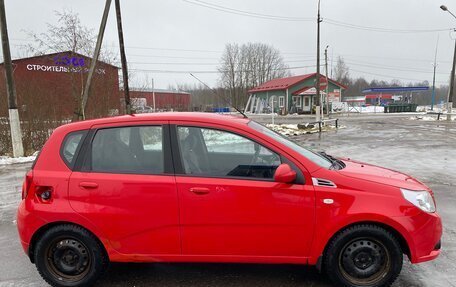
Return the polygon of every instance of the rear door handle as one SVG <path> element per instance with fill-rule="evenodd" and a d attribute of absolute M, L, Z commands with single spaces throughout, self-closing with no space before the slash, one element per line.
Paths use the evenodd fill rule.
<path fill-rule="evenodd" d="M 98 184 L 94 182 L 80 182 L 79 185 L 80 187 L 88 189 L 94 189 L 98 187 Z"/>
<path fill-rule="evenodd" d="M 190 188 L 190 191 L 198 195 L 202 195 L 207 194 L 211 191 L 207 188 L 201 187 L 192 187 L 194 188 Z"/>

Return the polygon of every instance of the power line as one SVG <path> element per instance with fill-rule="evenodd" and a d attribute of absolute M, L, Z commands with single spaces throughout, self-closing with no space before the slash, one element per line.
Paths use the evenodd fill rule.
<path fill-rule="evenodd" d="M 314 21 L 317 20 L 313 18 L 295 17 L 281 16 L 277 15 L 265 14 L 236 9 L 224 6 L 214 4 L 198 0 L 182 0 L 185 2 L 207 8 L 219 11 L 243 16 L 270 20 L 287 21 L 296 21 L 305 22 Z M 324 18 L 323 22 L 331 25 L 353 29 L 363 30 L 367 31 L 376 32 L 401 33 L 431 33 L 445 31 L 449 31 L 453 30 L 452 28 L 432 29 L 397 29 L 381 27 L 365 26 L 354 24 L 344 22 L 328 18 Z"/>
<path fill-rule="evenodd" d="M 424 70 L 411 68 L 407 68 L 394 66 L 388 66 L 373 64 L 358 62 L 356 62 L 346 61 L 347 64 L 356 66 L 367 67 L 376 69 L 380 69 L 398 71 L 408 72 L 423 73 L 427 73 L 431 74 L 434 72 L 431 70 Z M 439 74 L 449 75 L 449 73 L 436 73 Z"/>
<path fill-rule="evenodd" d="M 213 53 L 220 53 L 224 52 L 220 50 L 215 50 L 195 49 L 190 49 L 172 48 L 156 47 L 136 46 L 124 46 L 129 49 L 150 50 L 168 51 L 189 52 L 195 52 L 208 53 L 206 52 Z M 27 39 L 15 38 L 14 41 L 31 42 L 36 42 L 32 39 Z M 116 45 L 106 45 L 108 44 L 102 46 L 105 47 L 117 48 L 120 46 Z M 24 47 L 24 44 L 14 44 L 14 46 Z"/>
<path fill-rule="evenodd" d="M 428 80 L 410 78 L 400 77 L 396 77 L 394 76 L 381 74 L 368 72 L 360 70 L 355 69 L 351 69 L 349 70 L 365 74 L 377 76 L 394 79 L 401 80 L 416 81 L 421 82 L 426 81 Z M 448 83 L 443 81 L 438 81 L 436 82 L 443 83 Z"/>
<path fill-rule="evenodd" d="M 130 69 L 130 70 L 146 72 L 163 73 L 174 73 L 178 74 L 183 73 L 192 73 L 196 74 L 200 73 L 211 74 L 218 74 L 222 72 L 223 70 L 219 71 L 215 70 L 200 70 L 194 71 L 184 70 L 186 71 L 180 70 L 176 70 L 156 69 Z M 272 71 L 289 70 L 307 68 L 315 68 L 315 65 L 310 65 L 308 66 L 304 66 L 288 67 L 273 69 L 268 69 L 268 71 Z M 251 70 L 243 70 L 243 72 L 247 72 Z M 236 71 L 234 72 L 238 72 L 240 71 Z"/>
<path fill-rule="evenodd" d="M 308 17 L 309 18 L 298 17 L 278 16 L 276 15 L 264 14 L 236 9 L 227 7 L 206 2 L 197 0 L 183 0 L 183 1 L 191 4 L 200 6 L 215 10 L 233 14 L 251 17 L 271 20 L 286 21 L 314 21 L 314 18 Z"/>
<path fill-rule="evenodd" d="M 132 54 L 128 54 L 129 57 L 135 57 L 154 58 L 173 59 L 185 59 L 204 60 L 218 60 L 221 58 L 209 57 L 202 57 L 184 56 L 170 56 L 152 55 L 146 55 Z"/>
<path fill-rule="evenodd" d="M 143 65 L 197 65 L 195 66 L 203 65 L 216 66 L 222 64 L 221 62 L 213 63 L 190 62 L 145 62 L 143 61 L 139 62 L 135 62 L 129 61 L 130 64 Z M 297 60 L 283 61 L 283 63 L 296 63 L 311 62 L 315 62 L 315 60 L 311 59 L 307 59 L 309 60 Z"/>
<path fill-rule="evenodd" d="M 453 30 L 452 28 L 434 29 L 397 29 L 380 27 L 366 26 L 358 25 L 339 21 L 327 18 L 326 19 L 325 17 L 324 22 L 325 23 L 336 26 L 348 28 L 368 31 L 375 32 L 398 33 L 432 33 L 436 32 L 449 31 Z"/>
<path fill-rule="evenodd" d="M 172 48 L 158 47 L 136 46 L 126 46 L 126 48 L 136 49 L 165 51 L 200 52 L 207 52 L 222 53 L 223 51 L 210 50 L 194 49 L 186 49 Z M 219 57 L 215 58 L 216 57 L 186 56 L 170 56 L 135 54 L 127 53 L 129 57 L 132 56 L 137 57 L 141 57 L 179 59 L 183 59 L 212 60 L 216 60 L 220 59 Z M 345 58 L 355 57 L 366 58 L 374 58 L 390 60 L 401 61 L 426 62 L 432 63 L 434 60 L 426 59 L 399 58 L 389 57 L 368 56 L 362 55 L 354 55 L 344 54 L 346 55 L 339 54 L 338 56 Z M 294 52 L 288 51 L 290 52 L 281 52 L 282 55 L 292 55 L 290 56 L 286 56 L 286 58 L 314 58 L 314 53 L 306 53 Z M 33 40 L 22 39 L 16 38 L 11 40 L 20 41 L 29 41 L 33 42 Z M 451 63 L 451 61 L 437 61 L 440 63 Z M 18 46 L 22 47 L 24 45 L 18 44 L 10 44 L 13 46 Z M 113 47 L 118 48 L 118 45 L 109 45 L 109 47 Z"/>
<path fill-rule="evenodd" d="M 373 56 L 357 55 L 343 54 L 345 55 L 340 54 L 336 55 L 339 56 L 343 58 L 368 58 L 372 58 L 384 60 L 404 61 L 415 62 L 424 62 L 431 63 L 435 60 L 426 59 L 406 58 L 385 57 Z M 437 61 L 440 63 L 452 63 L 449 61 Z"/>
<path fill-rule="evenodd" d="M 389 70 L 406 72 L 425 73 L 434 73 L 431 71 L 415 68 L 409 68 L 400 66 L 396 66 L 380 65 L 376 63 L 355 61 L 345 61 L 347 64 L 356 66 L 367 67 L 377 69 Z M 203 66 L 216 66 L 222 63 L 212 63 L 190 62 L 143 62 L 145 61 L 139 62 L 131 62 L 130 60 L 129 64 L 142 65 L 179 65 L 186 66 L 184 65 Z M 314 59 L 310 59 L 306 60 L 294 60 L 284 61 L 285 64 L 290 63 L 295 63 L 314 62 Z M 449 73 L 437 73 L 440 74 L 446 75 Z"/>
<path fill-rule="evenodd" d="M 221 53 L 224 51 L 212 50 L 194 49 L 190 49 L 170 48 L 164 48 L 137 46 L 125 46 L 129 49 L 133 49 L 150 50 L 159 50 L 168 51 L 191 52 L 195 52 L 208 53 L 206 52 L 213 53 Z M 119 46 L 113 45 L 107 45 L 105 46 L 112 47 L 117 47 Z"/>

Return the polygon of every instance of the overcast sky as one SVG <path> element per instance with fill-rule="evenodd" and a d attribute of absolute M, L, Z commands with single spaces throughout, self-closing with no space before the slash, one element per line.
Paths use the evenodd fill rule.
<path fill-rule="evenodd" d="M 248 12 L 248 16 L 220 11 L 194 4 L 197 0 L 168 0 L 164 1 L 138 0 L 122 0 L 122 12 L 127 58 L 133 71 L 132 85 L 142 85 L 154 78 L 156 88 L 166 88 L 177 83 L 198 83 L 187 73 L 177 73 L 172 71 L 205 71 L 196 75 L 213 87 L 220 76 L 215 72 L 225 44 L 231 42 L 239 43 L 254 42 L 268 43 L 279 49 L 290 67 L 315 66 L 316 42 L 316 21 L 304 21 L 308 18 L 316 18 L 317 0 L 200 0 L 231 9 Z M 432 64 L 437 40 L 439 36 L 437 78 L 437 85 L 447 84 L 451 68 L 455 33 L 450 33 L 450 28 L 456 27 L 456 19 L 439 9 L 440 4 L 446 4 L 452 12 L 456 12 L 456 1 L 445 0 L 322 0 L 321 6 L 323 22 L 321 28 L 322 54 L 325 46 L 329 45 L 329 59 L 343 56 L 349 67 L 351 76 L 363 76 L 369 80 L 374 78 L 386 80 L 397 79 L 407 82 L 428 80 L 432 84 Z M 105 0 L 42 0 L 38 1 L 22 0 L 5 0 L 8 25 L 13 59 L 21 56 L 18 46 L 30 41 L 25 31 L 45 32 L 47 23 L 56 23 L 55 10 L 70 9 L 79 15 L 84 25 L 98 31 Z M 111 12 L 107 26 L 104 43 L 117 51 L 117 33 L 115 19 L 114 3 L 112 3 Z M 313 72 L 315 67 L 291 69 L 293 75 Z M 251 13 L 274 15 L 277 19 L 253 17 Z M 392 29 L 396 32 L 377 32 L 365 27 Z M 363 26 L 358 29 L 348 28 L 346 24 Z M 346 23 L 341 25 L 334 25 L 335 21 Z M 422 30 L 446 30 L 428 32 Z M 289 18 L 299 18 L 294 22 Z"/>

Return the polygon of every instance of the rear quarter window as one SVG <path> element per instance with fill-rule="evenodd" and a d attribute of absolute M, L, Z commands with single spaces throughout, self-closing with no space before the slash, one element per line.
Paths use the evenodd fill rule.
<path fill-rule="evenodd" d="M 78 131 L 69 133 L 65 138 L 62 144 L 61 150 L 60 153 L 62 159 L 65 163 L 70 169 L 73 169 L 77 156 L 78 153 L 81 147 L 83 140 L 87 134 L 87 130 L 83 130 L 85 131 Z"/>

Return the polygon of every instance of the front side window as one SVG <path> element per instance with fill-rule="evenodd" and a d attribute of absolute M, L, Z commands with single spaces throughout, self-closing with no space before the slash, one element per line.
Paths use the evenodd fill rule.
<path fill-rule="evenodd" d="M 136 126 L 134 127 L 125 127 L 111 128 L 98 130 L 92 142 L 91 161 L 92 171 L 105 172 L 130 173 L 147 174 L 159 174 L 164 172 L 164 162 L 162 138 L 162 126 Z"/>
<path fill-rule="evenodd" d="M 308 159 L 321 167 L 329 169 L 333 163 L 326 158 L 308 149 L 303 147 L 287 138 L 254 121 L 250 121 L 248 125 L 259 132 L 285 145 L 304 156 Z"/>
<path fill-rule="evenodd" d="M 281 161 L 279 155 L 251 140 L 233 133 L 219 130 L 194 127 L 178 127 L 178 133 L 179 145 L 185 173 L 195 175 L 202 175 L 218 177 L 244 177 L 268 179 L 272 179 L 276 168 L 280 165 Z"/>

